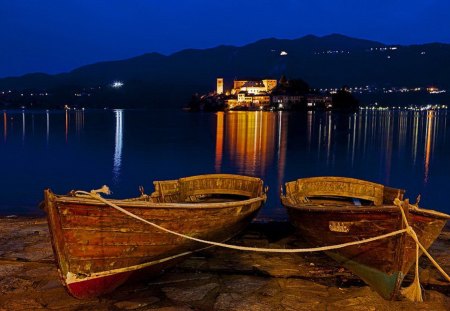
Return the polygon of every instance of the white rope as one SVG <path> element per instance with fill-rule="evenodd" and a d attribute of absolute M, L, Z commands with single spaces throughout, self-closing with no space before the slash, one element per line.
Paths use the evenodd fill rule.
<path fill-rule="evenodd" d="M 205 244 L 238 250 L 271 253 L 299 253 L 324 251 L 343 248 L 345 247 L 367 243 L 401 234 L 406 233 L 416 242 L 415 279 L 412 285 L 408 288 L 402 290 L 402 293 L 409 299 L 415 301 L 423 301 L 420 288 L 418 262 L 419 254 L 418 249 L 420 248 L 449 283 L 450 277 L 439 265 L 432 257 L 418 239 L 417 235 L 414 230 L 409 224 L 402 206 L 403 202 L 398 198 L 394 199 L 394 204 L 399 207 L 405 225 L 405 229 L 398 230 L 393 232 L 370 238 L 359 241 L 348 242 L 336 245 L 327 246 L 312 248 L 284 249 L 264 248 L 260 248 L 240 246 L 205 240 L 193 237 L 170 230 L 160 226 L 128 211 L 103 198 L 99 193 L 111 194 L 107 186 L 104 186 L 100 189 L 90 191 L 92 192 L 80 191 L 76 191 L 74 194 L 84 196 L 86 195 L 98 200 L 111 207 L 135 219 L 150 225 L 162 231 L 187 239 Z"/>
<path fill-rule="evenodd" d="M 394 200 L 394 204 L 398 206 L 400 208 L 403 220 L 406 226 L 407 234 L 411 236 L 411 237 L 420 248 L 423 252 L 430 260 L 437 269 L 439 270 L 446 280 L 450 282 L 450 277 L 440 266 L 429 253 L 426 249 L 420 242 L 418 239 L 417 235 L 413 228 L 408 224 L 407 218 L 404 211 L 402 207 L 402 201 L 397 198 Z M 416 266 L 416 271 L 418 271 L 418 269 Z M 418 265 L 417 261 L 416 260 L 416 265 Z"/>
<path fill-rule="evenodd" d="M 294 253 L 315 252 L 324 251 L 343 248 L 349 246 L 357 245 L 367 243 L 401 234 L 407 232 L 407 229 L 398 230 L 393 232 L 370 238 L 359 241 L 354 241 L 336 245 L 327 246 L 312 248 L 284 249 L 264 248 L 260 248 L 240 246 L 205 240 L 186 235 L 167 229 L 145 219 L 128 211 L 105 199 L 99 195 L 100 191 L 102 193 L 110 194 L 108 186 L 104 186 L 98 190 L 92 190 L 91 192 L 81 191 L 75 191 L 76 194 L 86 195 L 98 200 L 111 207 L 129 216 L 152 226 L 160 230 L 183 238 L 202 243 L 227 248 L 246 251 L 277 253 Z"/>

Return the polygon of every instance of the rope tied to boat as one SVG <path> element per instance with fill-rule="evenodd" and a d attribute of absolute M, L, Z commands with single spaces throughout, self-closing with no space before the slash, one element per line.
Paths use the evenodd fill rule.
<path fill-rule="evenodd" d="M 414 301 L 423 301 L 420 288 L 418 264 L 419 252 L 419 247 L 444 277 L 450 282 L 450 278 L 447 274 L 432 257 L 419 241 L 417 235 L 414 230 L 409 224 L 402 206 L 404 202 L 397 198 L 394 200 L 394 204 L 400 208 L 405 228 L 381 235 L 361 240 L 334 245 L 310 248 L 281 249 L 273 248 L 262 248 L 242 246 L 210 241 L 183 234 L 163 227 L 159 225 L 130 212 L 125 209 L 102 197 L 99 193 L 108 194 L 112 193 L 105 184 L 102 188 L 88 192 L 79 190 L 74 192 L 76 196 L 89 196 L 137 220 L 150 225 L 159 230 L 190 240 L 214 246 L 244 251 L 262 252 L 271 253 L 298 253 L 315 252 L 332 250 L 371 242 L 391 237 L 405 233 L 412 237 L 416 244 L 416 260 L 415 279 L 411 286 L 402 290 L 402 294 Z"/>
<path fill-rule="evenodd" d="M 375 237 L 370 238 L 358 241 L 349 242 L 341 244 L 335 245 L 311 248 L 282 249 L 249 247 L 229 244 L 211 241 L 202 239 L 187 235 L 165 228 L 143 218 L 124 209 L 102 197 L 99 193 L 107 193 L 104 189 L 110 189 L 106 186 L 103 186 L 102 188 L 88 192 L 79 190 L 74 193 L 79 196 L 89 196 L 100 201 L 105 204 L 135 219 L 150 225 L 162 231 L 187 239 L 205 244 L 238 250 L 259 252 L 280 253 L 294 253 L 315 252 L 331 250 L 370 242 L 386 238 L 405 233 L 408 229 L 402 229 Z"/>
<path fill-rule="evenodd" d="M 402 201 L 398 198 L 395 198 L 394 203 L 400 209 L 403 221 L 406 228 L 406 232 L 414 241 L 416 245 L 415 277 L 413 283 L 409 287 L 401 289 L 401 292 L 404 296 L 413 301 L 423 302 L 421 287 L 419 277 L 419 247 L 438 270 L 442 274 L 446 280 L 450 282 L 450 277 L 434 259 L 420 242 L 414 229 L 409 225 L 404 209 L 403 204 L 409 205 L 408 201 Z"/>

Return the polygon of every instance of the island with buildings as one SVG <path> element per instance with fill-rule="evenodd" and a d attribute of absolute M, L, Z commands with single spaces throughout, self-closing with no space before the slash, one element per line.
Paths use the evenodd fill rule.
<path fill-rule="evenodd" d="M 324 93 L 310 88 L 308 84 L 302 80 L 298 79 L 292 79 L 288 80 L 284 75 L 278 80 L 271 78 L 248 78 L 234 79 L 233 83 L 228 88 L 225 84 L 224 78 L 217 78 L 216 90 L 203 95 L 194 94 L 187 108 L 192 111 L 247 110 L 336 110 L 356 110 L 358 107 L 358 102 L 345 87 L 331 92 Z"/>

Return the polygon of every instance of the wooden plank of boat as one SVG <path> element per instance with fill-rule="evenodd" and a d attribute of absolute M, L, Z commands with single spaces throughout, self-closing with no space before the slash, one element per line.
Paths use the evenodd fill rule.
<path fill-rule="evenodd" d="M 82 299 L 98 296 L 112 291 L 130 278 L 145 271 L 147 276 L 158 273 L 163 269 L 176 263 L 192 253 L 206 247 L 205 245 L 164 232 L 128 216 L 93 198 L 75 196 L 73 191 L 70 195 L 55 195 L 50 189 L 44 191 L 46 212 L 51 236 L 53 249 L 61 279 L 67 290 L 72 296 Z M 226 241 L 240 232 L 253 218 L 259 210 L 266 198 L 261 179 L 252 177 L 226 174 L 213 174 L 183 178 L 176 180 L 154 182 L 155 190 L 150 196 L 146 195 L 137 198 L 121 200 L 111 200 L 112 203 L 144 219 L 176 232 L 203 239 L 219 242 Z"/>
<path fill-rule="evenodd" d="M 385 234 L 397 230 L 405 228 L 399 207 L 392 204 L 396 197 L 403 198 L 404 190 L 396 189 L 370 182 L 351 178 L 339 177 L 311 177 L 286 183 L 286 194 L 281 196 L 282 203 L 287 210 L 291 223 L 295 226 L 302 237 L 313 246 L 324 246 L 356 241 Z M 384 298 L 390 300 L 397 299 L 403 279 L 415 261 L 415 243 L 411 237 L 405 234 L 395 236 L 385 239 L 325 252 L 331 257 L 360 277 Z M 408 223 L 412 226 L 424 247 L 428 248 L 439 235 L 447 220 L 450 216 L 443 213 L 420 208 L 409 204 L 405 209 Z"/>

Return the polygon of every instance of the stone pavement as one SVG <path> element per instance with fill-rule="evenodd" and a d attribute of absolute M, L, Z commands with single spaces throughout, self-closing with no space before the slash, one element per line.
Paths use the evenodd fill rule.
<path fill-rule="evenodd" d="M 0 218 L 0 310 L 187 310 L 409 310 L 450 310 L 450 287 L 425 258 L 421 258 L 421 282 L 425 289 L 425 303 L 414 303 L 404 300 L 391 302 L 385 301 L 355 276 L 321 253 L 301 254 L 276 254 L 248 253 L 216 248 L 196 254 L 177 266 L 164 272 L 159 277 L 136 283 L 124 285 L 111 294 L 95 299 L 83 301 L 75 299 L 68 295 L 61 284 L 53 258 L 46 221 L 42 218 Z M 269 223 L 265 224 L 253 224 L 240 236 L 231 242 L 240 245 L 266 247 L 306 247 L 293 236 L 293 229 L 287 223 Z M 450 227 L 446 228 L 431 249 L 431 253 L 446 271 L 450 271 Z M 412 275 L 408 275 L 405 283 L 412 282 Z"/>

